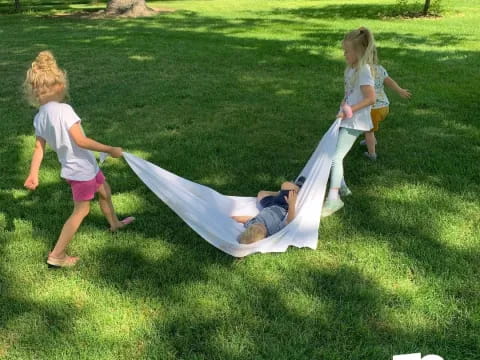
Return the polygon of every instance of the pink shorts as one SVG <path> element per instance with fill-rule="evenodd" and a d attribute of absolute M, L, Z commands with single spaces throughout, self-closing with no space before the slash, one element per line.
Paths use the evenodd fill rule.
<path fill-rule="evenodd" d="M 86 181 L 66 180 L 71 186 L 73 198 L 74 201 L 88 201 L 93 199 L 95 194 L 100 186 L 105 183 L 105 177 L 100 169 L 97 174 L 93 179 Z"/>

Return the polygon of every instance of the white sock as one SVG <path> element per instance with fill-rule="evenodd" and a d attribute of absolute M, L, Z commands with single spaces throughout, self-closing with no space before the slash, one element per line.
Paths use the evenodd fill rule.
<path fill-rule="evenodd" d="M 327 199 L 330 200 L 338 200 L 339 198 L 339 193 L 338 189 L 330 189 L 328 195 Z"/>
<path fill-rule="evenodd" d="M 347 185 L 344 178 L 342 178 L 341 183 L 341 188 L 346 188 L 347 186 Z"/>

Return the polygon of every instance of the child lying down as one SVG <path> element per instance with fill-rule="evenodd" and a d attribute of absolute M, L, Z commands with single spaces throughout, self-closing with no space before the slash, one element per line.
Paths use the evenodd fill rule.
<path fill-rule="evenodd" d="M 260 191 L 257 196 L 257 200 L 263 209 L 254 217 L 248 216 L 231 216 L 235 221 L 244 224 L 245 230 L 239 237 L 239 243 L 246 244 L 250 244 L 256 242 L 274 234 L 279 231 L 295 218 L 295 210 L 297 194 L 306 179 L 302 175 L 295 182 L 284 182 L 281 186 L 281 190 L 276 192 L 268 191 Z"/>

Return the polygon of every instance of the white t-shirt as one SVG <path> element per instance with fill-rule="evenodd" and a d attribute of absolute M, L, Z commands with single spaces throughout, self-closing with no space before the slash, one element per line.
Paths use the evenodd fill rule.
<path fill-rule="evenodd" d="M 362 85 L 369 85 L 374 87 L 374 80 L 371 73 L 369 65 L 365 65 L 358 69 L 358 73 L 356 74 L 357 70 L 353 68 L 348 68 L 345 72 L 345 100 L 348 105 L 352 106 L 362 101 L 364 98 L 361 88 Z M 363 131 L 368 131 L 373 128 L 370 112 L 371 112 L 371 106 L 367 106 L 353 114 L 352 118 L 342 120 L 340 127 L 350 128 Z"/>
<path fill-rule="evenodd" d="M 372 109 L 387 107 L 389 106 L 389 101 L 387 96 L 384 90 L 384 80 L 389 76 L 386 70 L 383 66 L 379 65 L 375 65 L 375 76 L 374 80 L 375 84 L 376 102 L 372 107 Z"/>
<path fill-rule="evenodd" d="M 58 159 L 61 164 L 61 177 L 69 180 L 84 181 L 93 179 L 96 175 L 99 169 L 95 158 L 92 152 L 81 148 L 74 142 L 69 133 L 69 129 L 76 123 L 81 121 L 70 105 L 53 101 L 41 106 L 34 119 L 35 135 L 44 139 L 51 148 L 57 153 Z"/>

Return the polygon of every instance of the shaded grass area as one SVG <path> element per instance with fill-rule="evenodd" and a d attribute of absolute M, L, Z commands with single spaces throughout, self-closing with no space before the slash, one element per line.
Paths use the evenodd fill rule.
<path fill-rule="evenodd" d="M 480 128 L 475 118 L 478 93 L 474 80 L 478 63 L 478 8 L 467 1 L 458 2 L 456 12 L 440 20 L 383 21 L 374 14 L 389 5 L 354 0 L 342 7 L 332 1 L 269 2 L 172 1 L 155 4 L 178 8 L 177 12 L 148 19 L 100 21 L 45 17 L 52 9 L 40 8 L 38 14 L 0 16 L 0 76 L 9 86 L 0 87 L 0 309 L 0 357 L 11 359 L 39 358 L 80 359 L 235 359 L 258 358 L 285 359 L 388 359 L 397 354 L 418 352 L 439 354 L 446 359 L 475 359 L 479 352 L 479 198 Z M 273 189 L 299 172 L 336 113 L 342 94 L 344 64 L 339 44 L 345 31 L 363 24 L 374 29 L 383 63 L 393 77 L 415 94 L 410 103 L 392 96 L 391 114 L 379 134 L 379 162 L 367 163 L 356 146 L 346 160 L 347 181 L 354 192 L 343 212 L 321 222 L 318 251 L 292 249 L 284 254 L 257 255 L 238 261 L 209 246 L 145 188 L 121 160 L 109 160 L 103 168 L 115 194 L 114 200 L 120 214 L 133 214 L 139 219 L 128 231 L 111 236 L 96 204 L 71 246 L 71 252 L 82 257 L 82 264 L 70 271 L 48 272 L 42 261 L 71 210 L 69 188 L 59 179 L 56 155 L 49 151 L 43 163 L 39 189 L 32 194 L 22 189 L 33 146 L 32 118 L 35 112 L 24 104 L 20 90 L 24 72 L 38 51 L 51 48 L 71 79 L 72 104 L 82 119 L 87 134 L 103 142 L 118 145 L 169 170 L 226 194 L 253 195 L 260 189 Z"/>
<path fill-rule="evenodd" d="M 25 1 L 19 0 L 20 8 L 17 12 L 27 15 L 44 14 L 51 14 L 79 11 L 86 12 L 105 8 L 106 1 L 100 1 L 92 0 L 88 1 L 82 0 L 50 0 L 46 1 L 38 0 L 33 0 Z M 14 7 L 14 1 L 1 0 L 0 3 L 0 14 L 13 14 L 17 11 Z"/>

